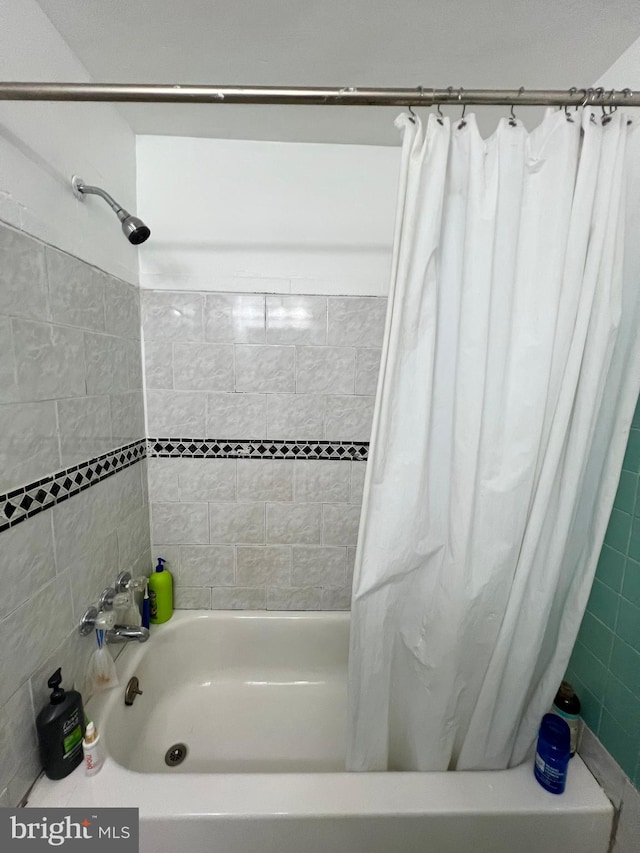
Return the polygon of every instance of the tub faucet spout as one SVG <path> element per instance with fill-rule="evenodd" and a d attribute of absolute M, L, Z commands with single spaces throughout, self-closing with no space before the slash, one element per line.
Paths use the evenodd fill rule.
<path fill-rule="evenodd" d="M 111 629 L 106 631 L 105 638 L 107 643 L 124 643 L 133 641 L 146 642 L 149 637 L 149 631 L 146 627 L 138 626 L 116 625 Z"/>

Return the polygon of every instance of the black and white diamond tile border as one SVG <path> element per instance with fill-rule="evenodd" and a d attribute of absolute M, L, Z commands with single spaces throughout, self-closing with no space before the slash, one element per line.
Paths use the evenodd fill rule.
<path fill-rule="evenodd" d="M 92 459 L 54 473 L 34 482 L 0 495 L 0 532 L 10 528 L 41 512 L 58 504 L 145 458 L 147 454 L 145 440 L 141 439 L 108 452 Z"/>
<path fill-rule="evenodd" d="M 246 459 L 297 459 L 351 461 L 367 461 L 369 442 L 354 442 L 271 440 L 196 439 L 188 438 L 149 438 L 148 443 L 148 456 L 154 457 L 211 458 Z"/>

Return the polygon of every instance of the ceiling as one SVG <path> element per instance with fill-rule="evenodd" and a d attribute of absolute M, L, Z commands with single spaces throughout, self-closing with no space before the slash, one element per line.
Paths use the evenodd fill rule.
<path fill-rule="evenodd" d="M 640 2 L 631 0 L 459 0 L 195 0 L 38 0 L 40 5 L 96 82 L 409 87 L 418 86 L 567 88 L 591 85 L 640 34 Z M 392 123 L 398 108 L 124 104 L 118 107 L 137 133 L 299 141 L 394 144 L 399 140 Z M 488 133 L 504 110 L 481 108 L 482 130 Z M 522 110 L 524 120 L 537 120 L 540 111 Z"/>

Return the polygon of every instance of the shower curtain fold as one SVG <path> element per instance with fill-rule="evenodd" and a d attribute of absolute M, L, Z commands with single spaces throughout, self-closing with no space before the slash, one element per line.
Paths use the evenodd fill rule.
<path fill-rule="evenodd" d="M 404 115 L 396 123 L 404 133 L 389 303 L 354 576 L 349 681 L 350 705 L 347 767 L 351 770 L 498 769 L 520 763 L 532 745 L 538 725 L 564 673 L 587 600 L 615 492 L 640 383 L 639 135 L 619 111 L 604 125 L 587 111 L 571 123 L 562 111 L 549 113 L 533 133 L 503 120 L 490 140 L 482 140 L 472 115 L 463 128 L 430 115 L 426 128 Z"/>

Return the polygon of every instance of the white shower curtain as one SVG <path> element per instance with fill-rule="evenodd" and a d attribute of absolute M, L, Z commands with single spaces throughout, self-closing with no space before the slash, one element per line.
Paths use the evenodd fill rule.
<path fill-rule="evenodd" d="M 348 770 L 500 769 L 522 762 L 563 675 L 583 615 L 614 496 L 640 383 L 640 136 L 620 111 L 606 123 L 587 112 L 550 111 L 532 134 L 503 120 L 490 140 L 481 139 L 473 115 L 463 128 L 430 115 L 426 129 L 406 115 L 397 119 L 404 136 L 390 297 L 354 578 L 349 683 L 350 692 Z"/>

